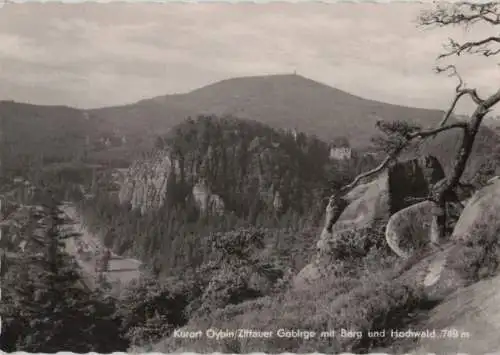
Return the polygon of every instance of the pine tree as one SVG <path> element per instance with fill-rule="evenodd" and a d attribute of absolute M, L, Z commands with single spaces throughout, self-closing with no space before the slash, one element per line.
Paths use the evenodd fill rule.
<path fill-rule="evenodd" d="M 65 221 L 59 206 L 50 193 L 43 195 L 43 210 L 38 213 L 39 227 L 32 240 L 40 246 L 39 251 L 19 256 L 14 266 L 9 269 L 2 286 L 6 290 L 1 308 L 3 321 L 7 321 L 6 328 L 6 335 L 2 337 L 2 349 L 9 351 L 43 352 L 50 353 L 61 351 L 84 352 L 108 352 L 126 349 L 126 342 L 122 341 L 118 333 L 118 328 L 111 317 L 114 311 L 113 305 L 103 301 L 102 295 L 90 293 L 85 287 L 74 260 L 65 253 L 65 241 L 76 236 L 63 230 Z"/>

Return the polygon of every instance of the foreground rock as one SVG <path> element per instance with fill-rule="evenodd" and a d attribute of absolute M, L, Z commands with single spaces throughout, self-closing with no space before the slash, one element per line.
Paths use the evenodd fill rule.
<path fill-rule="evenodd" d="M 436 338 L 425 338 L 417 339 L 416 344 L 411 344 L 409 339 L 405 340 L 397 351 L 414 354 L 443 353 L 464 353 L 473 354 L 496 353 L 500 347 L 500 292 L 500 276 L 492 279 L 481 281 L 475 284 L 457 291 L 449 297 L 442 303 L 432 310 L 428 319 L 413 327 L 413 329 L 436 331 Z M 394 347 L 389 351 L 394 352 Z"/>
<path fill-rule="evenodd" d="M 398 280 L 404 280 L 407 284 L 421 287 L 429 301 L 441 301 L 458 289 L 467 285 L 468 281 L 466 275 L 462 273 L 456 263 L 450 262 L 460 258 L 464 245 L 451 242 L 444 245 L 438 250 L 433 250 L 429 248 L 425 251 L 418 252 L 412 256 L 402 268 Z"/>
<path fill-rule="evenodd" d="M 392 215 L 414 203 L 411 199 L 427 197 L 429 190 L 429 186 L 444 177 L 443 169 L 439 162 L 432 155 L 421 159 L 413 159 L 396 163 L 373 180 L 359 185 L 343 198 L 347 201 L 347 205 L 334 225 L 332 231 L 323 230 L 317 245 L 318 249 L 318 254 L 315 260 L 304 268 L 297 276 L 295 280 L 295 286 L 299 288 L 304 287 L 318 279 L 324 274 L 328 274 L 328 267 L 331 262 L 331 256 L 340 240 L 350 236 L 354 230 L 368 229 L 381 222 L 387 222 Z"/>
<path fill-rule="evenodd" d="M 415 277 L 415 281 L 427 290 L 431 298 L 442 299 L 451 293 L 470 282 L 476 277 L 481 277 L 495 270 L 490 269 L 497 266 L 499 261 L 486 258 L 489 253 L 494 254 L 497 247 L 500 228 L 500 180 L 495 179 L 473 195 L 466 205 L 456 225 L 449 241 L 442 246 L 442 250 L 431 252 L 424 256 L 420 254 L 414 256 L 414 261 L 409 261 L 412 270 L 406 273 L 405 277 Z M 485 264 L 471 267 L 469 259 L 473 260 L 478 259 Z M 419 207 L 426 207 L 424 203 Z"/>
<path fill-rule="evenodd" d="M 485 228 L 490 234 L 486 238 L 496 238 L 498 230 L 495 225 L 500 224 L 500 179 L 494 178 L 484 187 L 475 193 L 468 202 L 463 211 L 454 229 L 452 239 L 466 241 L 474 238 L 475 229 L 479 227 L 488 225 L 490 228 Z M 491 222 L 497 222 L 492 224 Z"/>
<path fill-rule="evenodd" d="M 412 205 L 398 212 L 391 216 L 386 226 L 385 235 L 387 243 L 392 250 L 399 256 L 403 258 L 408 258 L 409 256 L 429 242 L 430 229 L 432 221 L 432 204 L 429 200 Z"/>
<path fill-rule="evenodd" d="M 500 292 L 500 276 L 489 277 L 487 276 L 498 272 L 498 240 L 500 228 L 500 179 L 492 179 L 489 184 L 474 194 L 467 204 L 455 227 L 450 242 L 444 246 L 442 251 L 434 252 L 420 260 L 400 277 L 412 279 L 423 287 L 430 299 L 443 302 L 432 310 L 428 318 L 415 325 L 412 329 L 435 331 L 437 337 L 416 339 L 412 342 L 408 339 L 399 344 L 400 350 L 414 354 L 441 353 L 487 353 L 497 351 L 500 347 Z M 475 280 L 487 277 L 479 282 Z"/>
<path fill-rule="evenodd" d="M 426 315 L 408 328 L 413 334 L 401 339 L 394 339 L 395 343 L 388 349 L 377 349 L 377 352 L 388 353 L 423 354 L 433 353 L 437 354 L 454 353 L 480 354 L 497 352 L 500 347 L 500 294 L 500 276 L 473 283 L 456 267 L 457 263 L 464 263 L 463 251 L 466 246 L 457 242 L 451 242 L 444 246 L 442 251 L 432 252 L 420 259 L 399 277 L 410 283 L 415 283 L 423 288 L 430 302 L 440 303 Z M 426 332 L 432 337 L 417 336 L 415 332 Z"/>

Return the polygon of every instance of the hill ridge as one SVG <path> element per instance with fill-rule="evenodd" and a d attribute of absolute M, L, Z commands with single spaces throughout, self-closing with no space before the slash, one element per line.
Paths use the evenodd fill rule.
<path fill-rule="evenodd" d="M 57 108 L 57 107 L 77 110 L 87 112 L 111 108 L 126 107 L 170 97 L 177 97 L 191 94 L 225 84 L 240 82 L 240 81 L 257 80 L 261 81 L 266 80 L 299 79 L 304 83 L 312 84 L 341 94 L 350 96 L 359 99 L 377 104 L 389 105 L 403 108 L 425 110 L 445 112 L 445 110 L 396 104 L 391 102 L 380 101 L 359 95 L 307 77 L 299 74 L 269 74 L 267 75 L 253 75 L 233 77 L 220 80 L 183 92 L 167 94 L 163 94 L 137 100 L 125 104 L 85 108 L 81 108 L 69 105 L 61 104 L 42 104 L 23 101 L 11 100 L 0 100 L 0 104 L 18 104 L 27 105 L 35 107 L 46 107 Z"/>
<path fill-rule="evenodd" d="M 103 145 L 111 135 L 117 150 L 111 154 L 135 153 L 149 150 L 157 137 L 165 134 L 189 117 L 195 118 L 201 115 L 230 116 L 262 123 L 276 129 L 293 129 L 311 136 L 315 136 L 328 143 L 340 137 L 348 138 L 353 149 L 371 149 L 373 136 L 380 133 L 376 127 L 377 120 L 403 120 L 425 127 L 432 127 L 442 120 L 443 111 L 407 107 L 365 99 L 300 75 L 292 74 L 271 75 L 231 78 L 220 81 L 184 94 L 162 96 L 127 105 L 85 110 L 63 106 L 46 106 L 16 103 L 12 101 L 0 102 L 0 113 L 2 128 L 6 136 L 25 145 L 32 143 L 31 152 L 38 155 L 40 145 L 54 146 L 59 136 L 80 155 L 84 154 L 81 145 L 88 141 L 94 145 Z M 78 143 L 67 140 L 70 130 L 73 137 L 78 137 Z M 49 151 L 62 151 L 60 144 Z M 126 147 L 121 147 L 121 142 L 125 142 Z M 23 147 L 23 153 L 29 151 Z M 456 141 L 454 136 L 450 141 Z"/>
<path fill-rule="evenodd" d="M 192 94 L 218 86 L 236 83 L 243 81 L 258 81 L 263 82 L 269 80 L 287 80 L 298 79 L 303 83 L 316 86 L 316 87 L 326 89 L 339 94 L 348 96 L 377 104 L 389 105 L 403 108 L 439 111 L 444 114 L 445 110 L 412 106 L 398 104 L 389 102 L 381 101 L 359 95 L 313 79 L 299 74 L 271 74 L 267 75 L 253 75 L 233 77 L 220 80 L 202 86 L 188 91 L 170 94 L 165 94 L 139 100 L 134 103 L 148 102 L 152 100 L 165 99 L 163 98 L 174 96 L 174 97 Z"/>

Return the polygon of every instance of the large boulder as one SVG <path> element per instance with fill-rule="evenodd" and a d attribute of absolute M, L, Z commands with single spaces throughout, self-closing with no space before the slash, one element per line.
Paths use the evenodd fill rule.
<path fill-rule="evenodd" d="M 433 204 L 429 201 L 424 201 L 405 208 L 391 216 L 387 224 L 385 234 L 387 243 L 392 250 L 399 256 L 403 258 L 407 258 L 417 250 L 429 242 L 430 229 L 432 220 L 432 210 Z"/>
<path fill-rule="evenodd" d="M 452 240 L 460 240 L 465 241 L 474 238 L 475 229 L 482 226 L 488 226 L 491 228 L 484 228 L 482 232 L 488 232 L 493 234 L 487 237 L 496 238 L 500 219 L 500 181 L 497 177 L 489 180 L 488 184 L 474 194 L 467 203 L 453 231 Z"/>
<path fill-rule="evenodd" d="M 344 196 L 346 206 L 331 230 L 324 227 L 317 244 L 318 255 L 314 261 L 303 269 L 297 276 L 295 280 L 296 287 L 301 287 L 321 278 L 323 274 L 328 273 L 329 257 L 324 257 L 332 254 L 332 250 L 344 234 L 352 233 L 354 229 L 369 228 L 382 221 L 387 222 L 392 215 L 414 203 L 413 199 L 428 197 L 430 185 L 444 178 L 444 172 L 442 166 L 436 158 L 431 156 L 421 158 L 396 162 L 371 181 L 359 185 Z"/>
<path fill-rule="evenodd" d="M 463 287 L 469 282 L 460 269 L 456 267 L 456 263 L 450 262 L 459 259 L 462 254 L 463 246 L 449 241 L 448 243 L 442 245 L 440 249 L 425 248 L 412 255 L 403 266 L 397 279 L 411 285 L 415 285 L 422 288 L 426 295 L 429 301 L 440 301 L 444 299 L 459 288 Z"/>
<path fill-rule="evenodd" d="M 342 232 L 352 230 L 356 228 L 364 228 L 372 226 L 377 221 L 388 221 L 392 215 L 414 203 L 411 199 L 427 197 L 429 190 L 429 185 L 441 180 L 444 176 L 442 167 L 435 157 L 426 157 L 419 159 L 413 159 L 395 163 L 388 168 L 372 181 L 359 185 L 343 197 L 347 201 L 347 205 L 336 222 L 331 231 L 323 230 L 318 245 L 319 251 L 328 252 L 328 244 L 337 238 Z"/>

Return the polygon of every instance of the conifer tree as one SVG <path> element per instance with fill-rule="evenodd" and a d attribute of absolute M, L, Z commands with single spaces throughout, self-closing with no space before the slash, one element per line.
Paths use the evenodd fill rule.
<path fill-rule="evenodd" d="M 18 255 L 4 277 L 2 285 L 4 292 L 1 308 L 2 319 L 5 323 L 3 327 L 1 341 L 3 350 L 52 353 L 60 351 L 85 352 L 93 351 L 100 352 L 122 351 L 126 349 L 127 342 L 122 340 L 117 327 L 111 316 L 114 311 L 113 304 L 105 301 L 101 294 L 89 291 L 78 271 L 76 263 L 65 251 L 65 242 L 70 238 L 75 238 L 75 234 L 64 231 L 65 219 L 57 201 L 48 190 L 40 194 L 42 209 L 34 213 L 33 217 L 39 220 L 38 230 L 28 239 L 33 243 L 38 244 L 38 248 L 31 248 L 26 254 Z"/>

